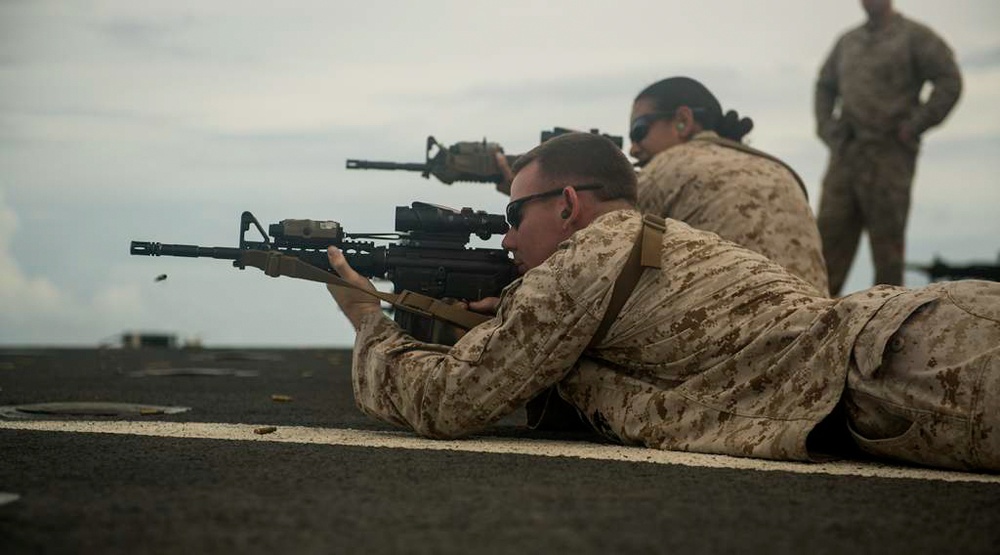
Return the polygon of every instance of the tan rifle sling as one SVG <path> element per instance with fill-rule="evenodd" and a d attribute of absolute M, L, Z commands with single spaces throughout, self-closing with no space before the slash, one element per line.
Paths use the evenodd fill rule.
<path fill-rule="evenodd" d="M 614 284 L 609 304 L 596 331 L 588 345 L 588 349 L 594 348 L 605 336 L 633 291 L 646 268 L 660 268 L 662 239 L 665 228 L 664 218 L 647 213 L 643 219 L 641 230 L 619 275 Z M 529 429 L 553 431 L 572 431 L 586 429 L 585 420 L 574 406 L 563 400 L 556 391 L 556 386 L 551 386 L 526 403 L 526 422 Z"/>
<path fill-rule="evenodd" d="M 779 158 L 736 141 L 717 136 L 699 136 L 693 140 L 705 141 L 725 147 L 734 149 L 749 154 L 770 160 L 779 164 L 788 170 L 792 174 L 806 198 L 808 201 L 808 193 L 805 185 L 801 178 L 793 168 Z"/>
<path fill-rule="evenodd" d="M 599 326 L 588 346 L 592 348 L 604 337 L 633 291 L 643 272 L 647 268 L 661 268 L 661 252 L 662 238 L 665 228 L 665 222 L 663 218 L 647 213 L 643 218 L 643 225 L 626 262 L 614 285 L 610 302 Z"/>
<path fill-rule="evenodd" d="M 331 284 L 358 290 L 389 303 L 398 308 L 423 316 L 434 318 L 466 329 L 470 329 L 492 318 L 480 313 L 470 311 L 429 296 L 407 291 L 397 294 L 388 293 L 360 288 L 332 273 L 307 263 L 293 256 L 282 254 L 276 251 L 248 250 L 241 254 L 241 263 L 261 269 L 266 274 L 273 277 L 284 276 Z"/>

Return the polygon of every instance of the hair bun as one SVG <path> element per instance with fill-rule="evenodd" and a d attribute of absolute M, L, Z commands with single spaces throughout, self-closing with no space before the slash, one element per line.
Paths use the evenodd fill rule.
<path fill-rule="evenodd" d="M 716 126 L 715 131 L 722 137 L 742 143 L 742 138 L 752 130 L 754 125 L 752 119 L 748 117 L 741 118 L 735 110 L 730 110 L 725 113 Z"/>

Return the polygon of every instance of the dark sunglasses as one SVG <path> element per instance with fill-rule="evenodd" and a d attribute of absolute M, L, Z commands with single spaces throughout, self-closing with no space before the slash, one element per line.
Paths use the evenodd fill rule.
<path fill-rule="evenodd" d="M 663 119 L 673 119 L 676 115 L 676 110 L 671 112 L 654 112 L 637 117 L 632 122 L 630 126 L 629 135 L 630 140 L 634 143 L 641 142 L 648 134 L 654 122 Z M 705 110 L 699 107 L 690 108 L 693 114 L 697 114 Z"/>
<path fill-rule="evenodd" d="M 648 134 L 653 123 L 662 119 L 669 119 L 675 116 L 675 112 L 653 112 L 638 117 L 633 120 L 630 126 L 629 137 L 633 143 L 637 143 L 643 140 Z"/>
<path fill-rule="evenodd" d="M 540 193 L 526 196 L 510 202 L 506 207 L 506 217 L 507 221 L 512 228 L 517 229 L 522 221 L 524 205 L 530 201 L 545 198 L 561 195 L 565 188 L 564 187 Z M 601 189 L 604 186 L 600 184 L 587 184 L 570 187 L 578 191 L 584 191 Z"/>

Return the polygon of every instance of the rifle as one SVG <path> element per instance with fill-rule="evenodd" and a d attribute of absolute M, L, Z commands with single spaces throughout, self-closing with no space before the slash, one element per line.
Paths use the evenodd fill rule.
<path fill-rule="evenodd" d="M 233 261 L 233 266 L 242 269 L 253 265 L 274 278 L 281 275 L 326 282 L 336 275 L 328 261 L 326 247 L 333 245 L 341 249 L 350 265 L 362 276 L 391 280 L 401 302 L 392 316 L 402 327 L 420 340 L 435 342 L 447 328 L 435 323 L 426 299 L 449 299 L 474 300 L 499 295 L 503 288 L 519 276 L 517 270 L 504 249 L 470 248 L 466 246 L 473 234 L 484 240 L 509 230 L 504 217 L 466 208 L 459 210 L 415 201 L 410 207 L 396 206 L 395 233 L 365 234 L 345 233 L 338 222 L 288 219 L 270 225 L 267 234 L 252 212 L 244 211 L 241 217 L 238 247 L 215 247 L 136 241 L 131 242 L 129 254 L 151 256 L 205 257 Z M 263 236 L 260 241 L 247 240 L 246 235 L 252 225 Z M 374 240 L 397 241 L 376 247 Z"/>
<path fill-rule="evenodd" d="M 347 159 L 346 164 L 347 169 L 399 170 L 421 172 L 422 177 L 428 178 L 432 175 L 445 184 L 451 184 L 457 181 L 462 182 L 494 183 L 499 186 L 507 181 L 496 161 L 495 155 L 503 152 L 502 146 L 493 142 L 481 141 L 461 142 L 445 147 L 432 136 L 428 136 L 426 143 L 425 163 L 402 163 Z M 506 156 L 509 165 L 512 165 L 518 156 Z"/>
<path fill-rule="evenodd" d="M 494 183 L 498 191 L 509 195 L 510 185 L 502 169 L 498 166 L 495 156 L 503 153 L 502 146 L 493 142 L 487 142 L 485 138 L 481 141 L 459 142 L 447 147 L 438 142 L 433 136 L 428 136 L 426 142 L 425 161 L 421 163 L 405 163 L 347 159 L 346 169 L 398 170 L 420 172 L 423 178 L 428 178 L 432 175 L 445 184 L 460 182 Z M 556 126 L 553 130 L 541 132 L 541 142 L 573 130 Z M 623 143 L 620 136 L 601 134 L 621 148 Z M 508 166 L 512 166 L 519 155 L 505 155 Z M 591 133 L 600 134 L 599 129 L 590 129 Z"/>
<path fill-rule="evenodd" d="M 923 272 L 933 282 L 944 280 L 975 279 L 994 281 L 1000 282 L 1000 260 L 997 264 L 977 263 L 961 266 L 953 266 L 935 257 L 930 265 L 922 265 L 910 263 L 905 264 L 907 270 Z"/>

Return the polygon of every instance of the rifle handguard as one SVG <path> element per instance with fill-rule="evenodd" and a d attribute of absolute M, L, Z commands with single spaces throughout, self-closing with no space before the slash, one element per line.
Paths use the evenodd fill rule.
<path fill-rule="evenodd" d="M 241 254 L 241 262 L 247 266 L 252 266 L 262 270 L 267 275 L 273 277 L 285 276 L 352 288 L 387 302 L 397 308 L 423 316 L 430 317 L 466 329 L 470 329 L 490 319 L 489 316 L 460 308 L 429 296 L 409 291 L 404 291 L 398 295 L 358 287 L 335 274 L 316 267 L 293 256 L 274 251 L 248 250 Z"/>

